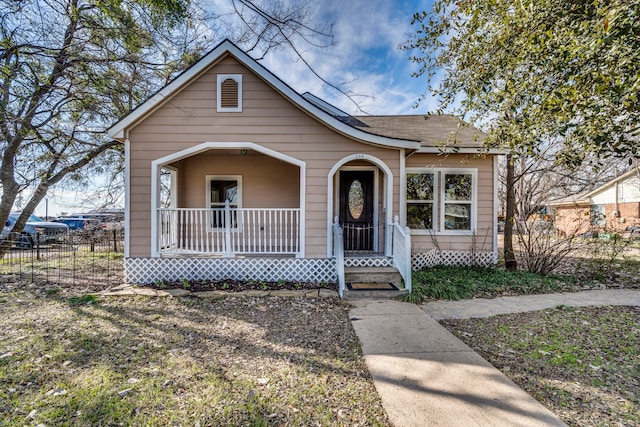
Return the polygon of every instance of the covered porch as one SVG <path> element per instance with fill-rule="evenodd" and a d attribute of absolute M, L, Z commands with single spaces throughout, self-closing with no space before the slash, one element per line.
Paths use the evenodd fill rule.
<path fill-rule="evenodd" d="M 275 256 L 303 258 L 305 253 L 304 206 L 305 162 L 253 143 L 243 142 L 208 142 L 164 157 L 153 162 L 152 169 L 152 234 L 152 257 L 203 256 L 226 258 L 241 256 Z"/>
<path fill-rule="evenodd" d="M 159 251 L 161 255 L 191 255 L 195 254 L 231 257 L 238 255 L 286 255 L 298 257 L 302 256 L 301 237 L 301 208 L 280 209 L 252 208 L 232 208 L 229 199 L 222 208 L 159 208 L 157 211 L 159 230 Z"/>

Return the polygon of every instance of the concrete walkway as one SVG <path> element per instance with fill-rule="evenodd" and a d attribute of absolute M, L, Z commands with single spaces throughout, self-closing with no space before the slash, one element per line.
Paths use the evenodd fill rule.
<path fill-rule="evenodd" d="M 422 306 L 391 300 L 354 300 L 350 314 L 353 326 L 362 346 L 364 357 L 387 414 L 394 425 L 399 427 L 420 426 L 564 426 L 562 421 L 438 323 L 431 315 L 440 318 L 484 317 L 502 313 L 530 311 L 561 305 L 575 306 L 596 305 L 640 305 L 640 291 L 610 290 L 575 293 L 501 298 L 489 300 L 480 299 L 456 302 L 433 302 Z"/>
<path fill-rule="evenodd" d="M 640 290 L 622 289 L 606 289 L 604 290 L 591 290 L 573 293 L 561 293 L 540 295 L 513 296 L 490 299 L 476 299 L 457 301 L 435 301 L 424 304 L 422 308 L 430 316 L 437 320 L 448 319 L 483 318 L 503 314 L 517 313 L 547 309 L 563 305 L 575 307 L 618 305 L 640 306 Z"/>

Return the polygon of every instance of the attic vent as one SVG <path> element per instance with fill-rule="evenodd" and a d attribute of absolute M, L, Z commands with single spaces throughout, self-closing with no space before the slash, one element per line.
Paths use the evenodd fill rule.
<path fill-rule="evenodd" d="M 238 108 L 238 86 L 237 82 L 232 79 L 226 79 L 221 86 L 221 108 Z"/>
<path fill-rule="evenodd" d="M 242 75 L 217 75 L 217 91 L 218 95 L 217 104 L 217 112 L 242 112 Z"/>

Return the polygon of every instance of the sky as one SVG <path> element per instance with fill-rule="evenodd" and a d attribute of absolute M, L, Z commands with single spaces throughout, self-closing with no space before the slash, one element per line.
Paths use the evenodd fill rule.
<path fill-rule="evenodd" d="M 328 88 L 290 51 L 282 49 L 271 52 L 259 62 L 299 93 L 310 92 L 350 114 L 394 115 L 399 114 L 423 114 L 436 109 L 436 102 L 428 96 L 416 109 L 416 102 L 426 88 L 426 78 L 410 76 L 419 67 L 408 60 L 409 52 L 397 49 L 416 29 L 411 26 L 411 19 L 414 13 L 430 9 L 432 0 L 417 1 L 385 0 L 317 0 L 309 2 L 313 22 L 332 22 L 335 44 L 322 50 L 302 43 L 297 44 L 304 56 L 318 74 L 331 83 L 338 84 L 346 82 L 345 89 L 357 95 L 359 111 L 350 99 L 336 91 Z M 49 217 L 64 213 L 79 213 L 91 193 L 55 189 L 47 197 L 49 207 L 44 200 L 34 212 L 43 217 L 48 211 Z M 224 9 L 230 6 L 230 0 L 208 0 L 213 6 Z"/>
<path fill-rule="evenodd" d="M 333 83 L 348 82 L 348 88 L 354 93 L 368 97 L 359 99 L 361 109 L 370 114 L 422 114 L 436 109 L 435 101 L 429 98 L 415 108 L 416 102 L 426 88 L 426 78 L 411 77 L 411 73 L 418 69 L 417 65 L 409 61 L 409 52 L 397 49 L 416 29 L 411 26 L 411 19 L 414 13 L 430 9 L 432 0 L 416 1 L 386 0 L 324 0 L 315 2 L 316 8 L 313 12 L 317 22 L 334 22 L 335 45 L 323 49 L 309 49 L 304 53 L 305 57 L 322 77 Z M 345 96 L 323 87 L 323 83 L 313 75 L 301 61 L 296 61 L 290 52 L 279 51 L 261 61 L 264 65 L 300 93 L 308 91 L 350 114 L 356 113 L 356 106 Z"/>

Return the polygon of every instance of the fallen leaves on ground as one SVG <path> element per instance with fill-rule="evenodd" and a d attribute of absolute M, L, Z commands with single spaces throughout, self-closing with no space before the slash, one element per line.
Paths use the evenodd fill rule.
<path fill-rule="evenodd" d="M 441 321 L 444 326 L 570 425 L 577 426 L 599 426 L 603 425 L 630 426 L 640 425 L 640 307 L 609 307 L 575 308 L 560 306 L 554 309 L 520 314 L 501 315 L 486 319 L 447 320 Z"/>
<path fill-rule="evenodd" d="M 38 296 L 30 292 L 0 293 L 0 416 L 9 426 L 30 424 L 109 425 L 389 425 L 363 359 L 357 339 L 348 318 L 348 305 L 337 299 L 227 297 L 219 299 L 122 297 L 105 298 L 85 303 L 73 303 L 58 295 Z"/>

